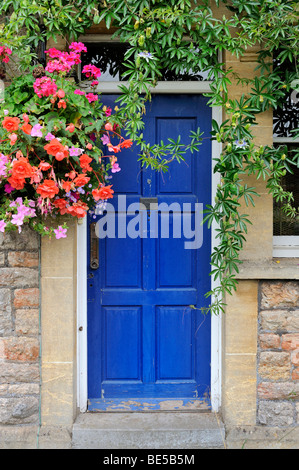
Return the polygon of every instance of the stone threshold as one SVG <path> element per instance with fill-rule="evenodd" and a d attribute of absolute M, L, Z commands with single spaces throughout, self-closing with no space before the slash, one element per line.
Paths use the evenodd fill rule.
<path fill-rule="evenodd" d="M 211 412 L 163 412 L 158 411 L 154 412 L 105 412 L 98 413 L 90 412 L 79 414 L 72 428 L 72 449 L 78 449 L 225 449 L 225 430 L 221 419 L 218 414 Z"/>

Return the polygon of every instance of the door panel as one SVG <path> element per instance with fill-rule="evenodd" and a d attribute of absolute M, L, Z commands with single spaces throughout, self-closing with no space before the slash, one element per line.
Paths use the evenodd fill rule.
<path fill-rule="evenodd" d="M 210 204 L 211 154 L 211 141 L 206 137 L 198 153 L 186 155 L 185 162 L 172 162 L 167 173 L 161 174 L 148 169 L 141 168 L 137 148 L 127 149 L 117 155 L 121 172 L 114 174 L 111 181 L 115 193 L 112 202 L 115 212 L 108 215 L 114 220 L 115 238 L 99 239 L 100 267 L 96 270 L 88 269 L 88 392 L 90 410 L 115 409 L 165 409 L 180 398 L 179 408 L 190 408 L 191 404 L 205 403 L 209 407 L 210 367 L 210 318 L 202 314 L 200 308 L 206 306 L 209 301 L 203 296 L 210 288 L 209 267 L 210 245 L 210 233 L 204 225 L 202 246 L 197 249 L 185 249 L 185 243 L 190 237 L 185 231 L 186 216 L 191 230 L 195 228 L 195 203 Z M 148 107 L 145 122 L 145 139 L 152 144 L 182 135 L 182 144 L 188 144 L 190 131 L 195 131 L 199 126 L 208 138 L 211 126 L 211 111 L 207 104 L 207 99 L 199 95 L 156 95 Z M 160 210 L 141 211 L 138 224 L 135 212 L 125 213 L 131 203 L 139 203 L 140 197 L 157 197 Z M 116 96 L 111 95 L 104 98 L 107 105 L 113 107 Z M 189 213 L 182 218 L 180 212 L 183 204 L 189 204 Z M 136 235 L 129 237 L 126 232 L 130 225 Z M 160 204 L 171 205 L 169 214 Z M 118 197 L 126 194 L 126 204 Z"/>

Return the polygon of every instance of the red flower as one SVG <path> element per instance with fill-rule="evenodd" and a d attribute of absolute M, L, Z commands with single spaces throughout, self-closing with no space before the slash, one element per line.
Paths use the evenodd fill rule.
<path fill-rule="evenodd" d="M 85 171 L 92 171 L 92 169 L 89 164 L 92 160 L 87 154 L 82 154 L 80 158 L 79 157 L 81 168 Z"/>
<path fill-rule="evenodd" d="M 42 198 L 53 198 L 59 191 L 59 189 L 56 184 L 53 180 L 44 180 L 44 183 L 40 184 L 37 189 L 36 191 L 40 194 Z"/>
<path fill-rule="evenodd" d="M 50 155 L 57 156 L 55 155 L 59 152 L 63 152 L 65 150 L 63 145 L 56 139 L 55 138 L 51 140 L 50 143 L 45 145 L 44 148 L 47 152 Z"/>
<path fill-rule="evenodd" d="M 104 200 L 108 199 L 113 198 L 113 196 L 114 190 L 111 189 L 111 185 L 109 186 L 104 186 L 99 189 L 94 189 L 92 192 L 93 198 L 97 201 L 100 199 Z"/>
<path fill-rule="evenodd" d="M 116 153 L 120 152 L 121 150 L 119 145 L 113 146 L 110 142 L 108 145 L 109 151 Z"/>
<path fill-rule="evenodd" d="M 88 183 L 90 179 L 89 177 L 86 177 L 86 174 L 80 174 L 82 175 L 78 175 L 74 180 L 75 185 L 79 187 L 81 187 Z"/>
<path fill-rule="evenodd" d="M 66 130 L 70 132 L 71 133 L 73 133 L 75 131 L 75 127 L 73 123 L 70 124 L 70 125 L 66 127 Z"/>
<path fill-rule="evenodd" d="M 88 210 L 88 206 L 83 202 L 79 200 L 71 206 L 67 208 L 67 213 L 71 214 L 73 216 L 78 218 L 82 218 L 86 216 L 86 211 Z"/>
<path fill-rule="evenodd" d="M 11 118 L 13 117 L 6 116 L 2 122 L 3 127 L 8 131 L 11 132 L 18 130 L 20 119 L 16 117 Z"/>
<path fill-rule="evenodd" d="M 62 186 L 65 191 L 68 192 L 71 190 L 73 183 L 69 181 L 66 181 L 62 180 Z"/>
<path fill-rule="evenodd" d="M 59 209 L 61 215 L 64 215 L 67 211 L 66 204 L 67 206 L 67 201 L 65 199 L 61 198 L 57 199 L 53 202 L 53 204 L 54 206 Z"/>
<path fill-rule="evenodd" d="M 29 135 L 30 135 L 32 128 L 32 126 L 28 123 L 24 123 L 21 128 L 23 131 L 25 133 Z"/>
<path fill-rule="evenodd" d="M 27 178 L 32 177 L 33 173 L 33 169 L 29 163 L 28 159 L 24 157 L 21 157 L 13 163 L 12 172 L 12 176 L 13 176 L 17 178 Z"/>
<path fill-rule="evenodd" d="M 124 140 L 124 141 L 120 143 L 120 147 L 129 148 L 131 147 L 133 143 L 132 140 L 128 139 Z"/>
<path fill-rule="evenodd" d="M 45 171 L 46 171 L 51 168 L 51 165 L 49 163 L 42 161 L 41 163 L 40 161 L 39 168 L 40 170 Z"/>
<path fill-rule="evenodd" d="M 25 180 L 24 178 L 20 177 L 20 178 L 13 175 L 9 179 L 8 177 L 8 181 L 13 188 L 17 190 L 20 190 L 24 188 Z"/>

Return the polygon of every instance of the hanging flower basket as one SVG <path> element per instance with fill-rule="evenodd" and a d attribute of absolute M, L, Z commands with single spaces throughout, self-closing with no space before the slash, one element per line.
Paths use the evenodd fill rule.
<path fill-rule="evenodd" d="M 69 47 L 69 52 L 62 52 L 54 48 L 46 51 L 49 59 L 45 69 L 41 66 L 33 68 L 29 74 L 14 79 L 5 92 L 5 102 L 0 106 L 0 231 L 22 230 L 23 225 L 27 224 L 42 235 L 53 235 L 57 238 L 65 238 L 67 233 L 67 223 L 61 221 L 61 216 L 69 215 L 78 219 L 84 218 L 89 210 L 95 210 L 97 206 L 102 206 L 114 193 L 110 180 L 114 172 L 120 171 L 116 154 L 132 145 L 132 141 L 121 136 L 122 121 L 118 113 L 112 114 L 112 109 L 104 107 L 95 91 L 101 74 L 101 70 L 93 65 L 86 65 L 82 71 L 90 82 L 91 92 L 87 93 L 81 90 L 70 77 L 74 67 L 81 62 L 80 55 L 87 50 L 83 43 L 72 42 Z M 9 60 L 9 51 L 2 54 L 5 61 Z M 54 222 L 48 228 L 49 215 Z M 107 156 L 102 150 L 106 149 Z"/>

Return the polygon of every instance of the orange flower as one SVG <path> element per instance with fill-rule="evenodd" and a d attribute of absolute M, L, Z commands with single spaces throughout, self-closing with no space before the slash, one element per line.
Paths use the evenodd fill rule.
<path fill-rule="evenodd" d="M 21 156 L 18 160 L 14 161 L 12 169 L 12 176 L 13 176 L 17 178 L 27 178 L 32 177 L 33 173 L 33 170 L 27 158 Z"/>
<path fill-rule="evenodd" d="M 88 206 L 83 202 L 79 200 L 71 206 L 67 208 L 67 213 L 71 214 L 73 216 L 78 218 L 82 218 L 86 216 L 86 212 L 88 208 Z"/>
<path fill-rule="evenodd" d="M 66 181 L 62 180 L 62 186 L 65 191 L 68 192 L 71 190 L 73 183 L 70 181 Z"/>
<path fill-rule="evenodd" d="M 59 189 L 56 184 L 53 180 L 44 180 L 44 183 L 40 184 L 37 189 L 36 191 L 40 194 L 42 198 L 53 198 L 59 191 Z"/>
<path fill-rule="evenodd" d="M 29 135 L 31 134 L 32 126 L 28 123 L 24 123 L 26 124 L 23 124 L 21 128 L 23 131 L 25 133 Z"/>
<path fill-rule="evenodd" d="M 87 154 L 82 154 L 80 158 L 79 157 L 80 163 L 80 165 L 83 170 L 88 171 L 92 171 L 92 169 L 89 164 L 92 160 Z"/>
<path fill-rule="evenodd" d="M 64 215 L 67 211 L 66 204 L 67 206 L 67 201 L 65 199 L 61 198 L 57 199 L 53 202 L 53 204 L 54 206 L 59 209 L 61 215 Z"/>
<path fill-rule="evenodd" d="M 39 169 L 43 171 L 46 171 L 51 168 L 51 165 L 47 162 L 41 161 L 39 165 Z"/>
<path fill-rule="evenodd" d="M 24 188 L 25 180 L 25 179 L 21 177 L 19 178 L 13 175 L 9 179 L 8 177 L 8 181 L 13 188 L 17 190 L 20 190 Z"/>
<path fill-rule="evenodd" d="M 61 108 L 61 106 L 64 110 L 66 107 L 66 102 L 63 100 L 59 100 L 58 104 L 58 108 Z"/>
<path fill-rule="evenodd" d="M 44 146 L 44 148 L 50 156 L 51 155 L 56 156 L 57 153 L 60 152 L 64 152 L 65 149 L 63 145 L 56 139 L 52 139 L 49 143 Z"/>
<path fill-rule="evenodd" d="M 129 148 L 131 147 L 133 143 L 132 140 L 128 139 L 124 140 L 124 141 L 120 143 L 120 147 Z"/>
<path fill-rule="evenodd" d="M 75 185 L 79 187 L 81 187 L 88 183 L 90 179 L 89 177 L 86 177 L 86 174 L 80 174 L 82 175 L 78 175 L 74 180 Z"/>
<path fill-rule="evenodd" d="M 113 198 L 114 189 L 113 191 L 111 188 L 112 185 L 108 186 L 104 186 L 99 189 L 94 189 L 92 192 L 93 198 L 97 201 L 100 199 L 104 200 L 108 199 Z"/>
<path fill-rule="evenodd" d="M 13 117 L 6 116 L 2 122 L 3 127 L 8 131 L 11 132 L 18 130 L 20 119 L 16 117 L 11 118 Z"/>

